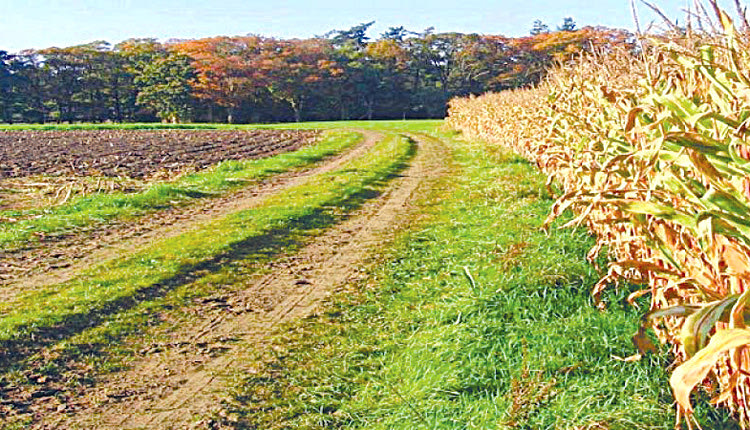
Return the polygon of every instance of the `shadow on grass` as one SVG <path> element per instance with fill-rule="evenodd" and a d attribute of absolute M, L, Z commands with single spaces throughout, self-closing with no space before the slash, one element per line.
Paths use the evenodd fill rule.
<path fill-rule="evenodd" d="M 349 213 L 361 207 L 365 202 L 381 195 L 381 189 L 404 169 L 416 151 L 416 147 L 413 143 L 405 161 L 393 165 L 383 177 L 365 183 L 360 191 L 334 200 L 304 216 L 285 220 L 285 225 L 231 244 L 228 249 L 196 264 L 189 264 L 182 267 L 173 275 L 138 291 L 131 296 L 109 302 L 94 310 L 69 316 L 64 323 L 49 327 L 23 327 L 26 335 L 21 338 L 0 343 L 0 372 L 8 372 L 26 367 L 29 359 L 46 347 L 112 320 L 117 314 L 132 309 L 141 304 L 164 297 L 175 289 L 189 284 L 207 275 L 217 273 L 226 265 L 236 261 L 252 260 L 260 263 L 271 260 L 284 252 L 289 252 L 300 248 L 310 236 L 310 232 L 329 227 L 341 222 L 348 217 Z M 110 344 L 91 345 L 79 354 L 106 354 L 106 349 L 111 348 Z M 109 344 L 131 334 L 133 330 L 108 337 Z M 141 329 L 156 323 L 155 318 L 153 322 L 147 323 L 139 327 Z"/>

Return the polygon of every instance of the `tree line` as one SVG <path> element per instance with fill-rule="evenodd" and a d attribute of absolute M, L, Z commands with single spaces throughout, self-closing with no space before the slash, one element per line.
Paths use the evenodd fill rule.
<path fill-rule="evenodd" d="M 528 86 L 537 83 L 550 65 L 595 49 L 608 49 L 616 45 L 632 45 L 632 35 L 623 30 L 592 27 L 577 29 L 571 19 L 566 19 L 556 32 L 537 22 L 529 36 L 512 38 L 503 36 L 455 33 L 411 32 L 402 27 L 393 27 L 372 41 L 366 35 L 372 22 L 309 39 L 278 39 L 254 35 L 160 42 L 155 39 L 130 39 L 114 45 L 101 41 L 71 47 L 21 51 L 13 54 L 0 50 L 0 121 L 8 123 L 83 122 L 145 122 L 157 120 L 168 122 L 227 122 L 232 123 L 348 119 L 443 118 L 447 101 L 453 97 Z"/>

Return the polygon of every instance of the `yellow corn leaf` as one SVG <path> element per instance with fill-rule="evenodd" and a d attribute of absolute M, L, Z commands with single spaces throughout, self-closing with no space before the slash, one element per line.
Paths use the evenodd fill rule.
<path fill-rule="evenodd" d="M 637 332 L 631 339 L 634 345 L 639 350 L 639 355 L 643 355 L 649 352 L 656 353 L 659 351 L 646 334 L 646 325 L 650 323 L 653 319 L 674 316 L 684 316 L 689 315 L 700 309 L 699 307 L 690 305 L 678 305 L 666 308 L 656 309 L 645 314 L 641 319 L 641 324 Z"/>
<path fill-rule="evenodd" d="M 653 291 L 650 289 L 643 289 L 636 291 L 628 295 L 627 300 L 627 301 L 630 305 L 635 307 L 637 308 L 639 307 L 636 301 L 639 298 L 651 293 Z"/>
<path fill-rule="evenodd" d="M 690 394 L 696 385 L 705 379 L 711 369 L 716 363 L 722 353 L 732 349 L 750 344 L 750 330 L 744 329 L 718 330 L 707 346 L 699 351 L 690 359 L 678 367 L 673 373 L 670 379 L 670 383 L 675 397 L 681 409 L 688 413 L 692 413 L 693 409 L 689 398 Z"/>

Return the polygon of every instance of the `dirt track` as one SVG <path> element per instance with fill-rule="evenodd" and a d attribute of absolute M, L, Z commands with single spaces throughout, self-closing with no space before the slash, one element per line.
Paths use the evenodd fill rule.
<path fill-rule="evenodd" d="M 212 219 L 240 210 L 251 208 L 267 196 L 280 190 L 300 183 L 310 176 L 330 171 L 363 154 L 375 144 L 380 137 L 378 133 L 364 132 L 365 140 L 353 149 L 315 168 L 278 175 L 258 186 L 251 186 L 221 198 L 209 199 L 194 205 L 173 208 L 133 221 L 110 222 L 103 226 L 97 225 L 71 233 L 64 237 L 47 240 L 43 239 L 28 248 L 10 252 L 0 252 L 0 300 L 7 300 L 31 289 L 39 289 L 66 281 L 89 266 L 132 252 L 157 238 L 161 239 L 178 235 Z"/>
<path fill-rule="evenodd" d="M 169 342 L 152 346 L 125 371 L 103 376 L 93 385 L 68 398 L 65 405 L 38 405 L 33 428 L 56 429 L 63 428 L 110 429 L 133 428 L 210 428 L 210 421 L 200 419 L 215 413 L 220 404 L 226 374 L 233 372 L 253 372 L 242 360 L 244 350 L 263 347 L 264 340 L 280 324 L 309 314 L 332 289 L 363 275 L 378 250 L 412 216 L 409 201 L 424 187 L 444 173 L 442 161 L 447 154 L 439 141 L 427 137 L 413 136 L 418 143 L 417 155 L 408 168 L 378 198 L 368 202 L 343 222 L 331 228 L 296 254 L 278 259 L 269 264 L 268 275 L 251 279 L 236 293 L 214 296 L 197 305 L 208 309 L 197 313 L 194 321 L 171 334 Z M 190 216 L 208 219 L 251 206 L 264 196 L 305 180 L 306 175 L 283 178 L 263 188 L 251 191 L 242 199 L 235 198 Z M 139 242 L 181 232 L 202 221 L 194 218 L 181 224 L 176 217 L 177 225 L 166 224 L 132 240 Z M 376 141 L 377 135 L 368 132 L 366 143 L 340 159 L 316 169 L 315 173 L 336 168 L 349 159 L 359 156 Z M 56 275 L 46 275 L 51 282 L 71 276 L 75 271 L 69 270 Z M 110 248 L 97 251 L 114 257 L 120 253 Z M 133 249 L 127 242 L 122 248 Z"/>

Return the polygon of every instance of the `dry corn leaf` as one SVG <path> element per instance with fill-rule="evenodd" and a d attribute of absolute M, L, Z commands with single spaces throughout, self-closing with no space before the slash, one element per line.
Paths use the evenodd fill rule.
<path fill-rule="evenodd" d="M 708 345 L 686 362 L 679 366 L 673 373 L 670 379 L 670 383 L 675 397 L 680 407 L 687 413 L 692 413 L 693 409 L 689 398 L 690 394 L 696 385 L 705 379 L 711 369 L 715 365 L 721 354 L 732 349 L 750 344 L 750 330 L 744 329 L 719 330 L 711 339 Z"/>

